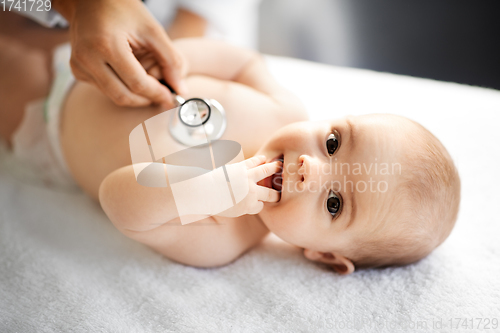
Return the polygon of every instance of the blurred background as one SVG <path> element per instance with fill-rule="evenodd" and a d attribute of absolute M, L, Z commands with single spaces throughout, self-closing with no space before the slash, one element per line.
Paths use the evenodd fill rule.
<path fill-rule="evenodd" d="M 500 1 L 494 0 L 316 0 L 301 1 L 281 0 L 262 0 L 259 10 L 259 50 L 264 53 L 298 58 L 335 65 L 370 69 L 374 70 L 500 89 Z"/>
<path fill-rule="evenodd" d="M 245 46 L 257 46 L 260 51 L 267 54 L 294 57 L 328 64 L 368 69 L 500 89 L 500 0 L 231 0 L 214 0 L 208 5 L 202 0 L 196 0 L 189 3 L 204 5 L 199 13 L 213 19 L 214 24 L 223 29 L 227 39 L 231 42 Z M 47 29 L 14 13 L 0 11 L 0 36 L 21 40 L 31 46 L 46 51 L 69 38 L 66 29 Z M 166 17 L 171 19 L 175 12 L 167 12 L 176 6 L 177 0 L 146 0 L 150 9 L 160 22 Z"/>

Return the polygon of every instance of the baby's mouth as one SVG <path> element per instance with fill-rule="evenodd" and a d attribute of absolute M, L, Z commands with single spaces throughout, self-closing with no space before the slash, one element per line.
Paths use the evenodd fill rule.
<path fill-rule="evenodd" d="M 281 201 L 282 183 L 282 175 L 284 166 L 282 165 L 276 173 L 258 182 L 258 185 L 273 189 L 280 193 L 279 197 L 278 202 Z M 274 158 L 267 163 L 271 163 L 277 161 L 281 161 L 283 165 L 284 163 L 284 156 L 283 154 Z"/>
<path fill-rule="evenodd" d="M 282 165 L 279 169 L 277 173 L 273 174 L 270 178 L 271 178 L 271 187 L 275 190 L 281 193 L 282 189 L 282 185 L 283 179 L 282 175 L 284 166 L 284 155 L 280 155 L 272 160 L 271 162 L 277 161 L 281 161 Z"/>

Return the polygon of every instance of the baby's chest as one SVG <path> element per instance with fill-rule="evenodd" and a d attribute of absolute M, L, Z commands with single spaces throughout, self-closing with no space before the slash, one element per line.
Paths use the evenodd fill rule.
<path fill-rule="evenodd" d="M 223 141 L 226 143 L 228 154 L 234 146 L 238 146 L 238 154 L 241 150 L 245 159 L 252 157 L 262 145 L 269 135 L 265 135 L 261 130 L 256 136 L 256 131 L 257 123 L 244 124 L 241 122 L 228 120 L 224 130 L 222 134 L 219 138 L 214 140 L 211 136 L 206 134 L 207 130 L 204 126 L 194 128 L 183 125 L 172 126 L 172 119 L 167 119 L 161 124 L 156 118 L 157 123 L 146 124 L 148 145 L 151 147 L 155 160 L 160 160 L 165 157 L 181 152 L 210 150 L 209 146 L 214 147 L 224 147 Z"/>

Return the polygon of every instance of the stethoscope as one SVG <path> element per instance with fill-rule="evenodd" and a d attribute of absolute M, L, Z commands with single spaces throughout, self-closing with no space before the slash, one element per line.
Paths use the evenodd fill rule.
<path fill-rule="evenodd" d="M 223 135 L 227 125 L 227 121 L 225 111 L 221 104 L 214 99 L 192 98 L 186 100 L 177 94 L 163 79 L 159 81 L 168 88 L 172 93 L 177 103 L 177 107 L 172 112 L 169 123 L 169 131 L 172 137 L 181 144 L 188 146 L 195 146 L 208 143 L 218 139 Z"/>

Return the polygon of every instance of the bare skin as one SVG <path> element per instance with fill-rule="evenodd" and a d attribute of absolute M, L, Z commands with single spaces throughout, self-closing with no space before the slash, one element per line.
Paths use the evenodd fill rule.
<path fill-rule="evenodd" d="M 205 40 L 180 40 L 175 45 L 190 63 L 187 79 L 191 93 L 184 97 L 205 97 L 218 99 L 227 110 L 228 126 L 223 138 L 240 142 L 246 157 L 255 156 L 245 161 L 249 177 L 249 195 L 230 210 L 204 217 L 196 223 L 182 226 L 170 188 L 141 187 L 136 180 L 129 153 L 128 135 L 137 125 L 163 111 L 154 107 L 132 108 L 118 107 L 94 87 L 84 83 L 77 83 L 69 94 L 62 112 L 61 137 L 65 159 L 75 180 L 89 196 L 99 201 L 113 224 L 125 235 L 149 246 L 169 258 L 188 265 L 210 267 L 227 264 L 255 245 L 270 231 L 282 239 L 304 249 L 305 258 L 329 265 L 340 274 L 351 274 L 355 268 L 352 259 L 366 240 L 374 239 L 379 242 L 377 250 L 387 248 L 386 239 L 398 240 L 398 230 L 408 225 L 400 223 L 399 214 L 407 211 L 407 197 L 398 193 L 402 164 L 415 162 L 404 159 L 408 151 L 419 151 L 424 157 L 430 144 L 445 157 L 440 159 L 433 155 L 428 157 L 433 165 L 438 162 L 453 173 L 453 163 L 435 137 L 406 118 L 388 115 L 373 115 L 318 122 L 300 122 L 308 117 L 296 98 L 277 84 L 267 71 L 260 57 L 252 52 Z M 412 262 L 426 255 L 445 238 L 449 232 L 434 233 L 434 225 L 440 226 L 440 218 L 427 225 L 424 237 L 410 239 L 417 243 L 405 253 L 404 262 Z M 458 175 L 448 173 L 446 192 L 435 205 L 454 197 L 454 205 L 442 215 L 453 224 L 458 207 L 460 187 Z M 280 168 L 274 161 L 278 155 L 283 159 L 282 185 L 279 199 L 268 178 Z M 145 67 L 151 75 L 161 74 L 152 63 Z M 360 166 L 357 171 L 342 171 L 343 166 Z M 180 147 L 172 139 L 167 145 L 175 151 Z M 380 172 L 372 171 L 373 162 L 380 165 Z M 389 173 L 389 165 L 400 166 Z M 403 245 L 407 245 L 408 237 L 402 237 Z"/>
<path fill-rule="evenodd" d="M 68 40 L 68 33 L 63 30 L 45 28 L 30 20 L 14 13 L 0 11 L 0 74 L 0 121 L 0 136 L 10 144 L 10 138 L 22 120 L 26 103 L 44 97 L 48 94 L 52 78 L 51 62 L 52 56 L 52 51 L 55 46 Z"/>
<path fill-rule="evenodd" d="M 10 145 L 11 137 L 22 121 L 26 104 L 30 102 L 47 96 L 53 79 L 52 74 L 52 52 L 56 46 L 69 41 L 69 29 L 54 29 L 46 28 L 31 20 L 13 12 L 5 11 L 0 11 L 0 74 L 0 125 L 0 137 Z M 179 8 L 176 16 L 166 31 L 170 39 L 204 36 L 208 23 L 201 17 L 185 9 Z M 157 65 L 157 60 L 144 54 L 140 61 L 151 67 Z"/>
<path fill-rule="evenodd" d="M 269 232 L 257 215 L 248 215 L 245 207 L 229 216 L 210 216 L 198 222 L 181 227 L 170 188 L 149 188 L 137 184 L 131 164 L 128 137 L 133 128 L 142 122 L 162 112 L 160 107 L 125 108 L 117 106 L 93 86 L 85 83 L 77 83 L 69 95 L 63 111 L 61 138 L 64 155 L 73 176 L 78 183 L 91 197 L 98 199 L 115 226 L 126 235 L 153 248 L 167 257 L 185 264 L 207 267 L 222 265 L 229 263 L 260 241 Z M 253 156 L 271 134 L 286 124 L 307 119 L 305 112 L 295 97 L 278 85 L 267 71 L 261 57 L 253 52 L 232 47 L 222 43 L 200 40 L 180 40 L 175 45 L 189 61 L 189 73 L 186 80 L 190 93 L 184 97 L 205 97 L 217 99 L 226 108 L 228 124 L 227 129 L 222 138 L 239 142 L 246 158 Z M 267 164 L 259 167 L 260 177 L 256 177 L 255 182 L 276 172 L 276 165 Z M 172 138 L 169 143 L 174 151 L 182 148 Z"/>
<path fill-rule="evenodd" d="M 71 65 L 73 73 L 77 79 L 94 85 L 117 104 L 124 106 L 145 106 L 153 103 L 173 107 L 173 101 L 170 91 L 144 70 L 140 63 L 141 57 L 151 57 L 155 59 L 159 66 L 165 80 L 178 91 L 184 90 L 181 79 L 184 69 L 184 61 L 172 44 L 171 40 L 163 28 L 153 17 L 142 2 L 135 0 L 101 0 L 97 1 L 77 0 L 53 0 L 52 5 L 69 23 L 71 45 L 72 45 Z"/>
<path fill-rule="evenodd" d="M 156 107 L 131 108 L 119 107 L 93 86 L 80 82 L 72 90 L 62 115 L 62 143 L 68 163 L 77 181 L 90 196 L 97 199 L 99 186 L 104 178 L 111 172 L 130 163 L 130 159 L 127 139 L 131 129 L 141 122 L 162 111 Z M 10 14 L 9 19 L 0 27 L 5 34 L 14 28 L 16 39 L 0 35 L 0 51 L 0 65 L 4 80 L 0 80 L 3 97 L 0 106 L 0 135 L 9 145 L 15 131 L 21 123 L 26 103 L 47 96 L 51 85 L 51 54 L 54 46 L 69 39 L 66 31 L 46 29 L 22 17 Z M 220 62 L 216 54 L 212 55 L 212 66 L 199 66 L 206 63 L 206 55 L 202 59 L 196 47 L 188 47 L 184 50 L 190 55 L 191 75 L 187 79 L 191 93 L 185 96 L 210 96 L 222 102 L 228 110 L 239 109 L 233 106 L 240 103 L 239 94 L 256 101 L 255 110 L 249 106 L 238 117 L 242 124 L 268 113 L 278 110 L 283 111 L 281 102 L 289 100 L 288 93 L 276 86 L 262 66 L 260 59 L 253 61 L 254 53 L 242 52 L 228 71 L 227 62 Z M 166 243 L 162 241 L 162 247 L 155 246 L 155 242 L 165 237 L 166 233 L 156 231 L 148 233 L 133 231 L 139 227 L 133 225 L 131 231 L 118 227 L 129 236 L 149 245 L 176 260 L 199 266 L 221 265 L 233 260 L 258 242 L 268 232 L 257 217 L 249 215 L 240 219 L 256 223 L 223 223 L 232 219 L 223 216 L 217 220 L 210 218 L 199 223 L 210 222 L 206 225 L 222 224 L 227 225 L 203 233 L 206 244 L 195 242 L 204 249 L 198 253 L 204 253 L 202 258 L 188 254 L 179 247 L 167 250 Z M 169 29 L 173 37 L 191 36 L 204 33 L 206 22 L 198 16 L 180 9 L 178 15 Z M 252 156 L 269 132 L 283 125 L 273 122 L 262 127 L 256 126 L 252 130 L 254 137 L 245 139 L 243 144 L 245 156 Z M 236 114 L 228 114 L 230 126 L 224 138 L 235 139 L 241 129 L 233 125 Z M 144 58 L 140 61 L 151 75 L 162 76 L 155 62 L 149 63 Z M 200 232 L 193 234 L 191 228 L 183 228 L 176 240 L 194 237 Z M 290 112 L 290 121 L 305 119 L 303 114 Z M 224 238 L 225 242 L 219 242 L 224 248 L 213 248 L 215 236 Z M 241 69 L 248 60 L 251 64 L 245 74 Z M 265 80 L 255 78 L 263 73 Z M 117 153 L 108 158 L 110 150 Z M 289 110 L 297 109 L 295 105 L 290 105 Z M 81 153 L 72 155 L 75 150 Z M 228 87 L 231 92 L 226 95 Z"/>

